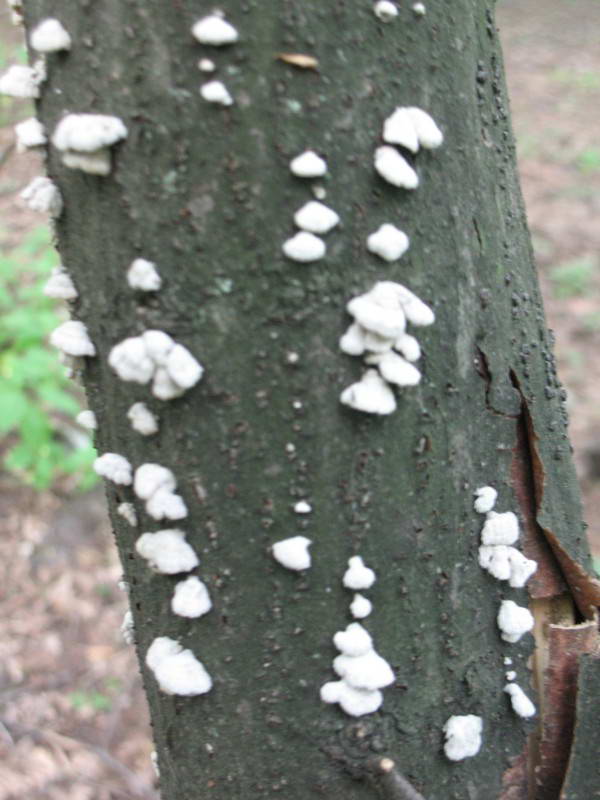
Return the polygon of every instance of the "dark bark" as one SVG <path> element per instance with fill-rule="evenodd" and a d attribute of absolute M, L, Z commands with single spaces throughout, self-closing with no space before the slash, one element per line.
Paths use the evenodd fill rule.
<path fill-rule="evenodd" d="M 396 797 L 369 768 L 374 757 L 389 759 L 426 798 L 488 799 L 501 796 L 503 774 L 535 725 L 516 718 L 504 693 L 503 656 L 510 654 L 526 691 L 532 637 L 509 647 L 499 639 L 495 619 L 501 598 L 527 603 L 525 590 L 509 590 L 476 565 L 481 517 L 472 511 L 472 490 L 489 482 L 499 489 L 498 510 L 520 510 L 527 523 L 529 547 L 545 548 L 544 566 L 555 582 L 539 598 L 571 593 L 582 615 L 598 602 L 598 590 L 586 575 L 588 555 L 566 430 L 566 417 L 541 304 L 518 184 L 501 60 L 491 2 L 464 0 L 430 5 L 423 20 L 404 7 L 397 21 L 383 26 L 373 15 L 370 2 L 229 0 L 225 10 L 242 35 L 239 44 L 215 52 L 194 42 L 189 27 L 210 8 L 188 2 L 28 0 L 27 26 L 50 14 L 59 17 L 75 41 L 71 53 L 53 56 L 38 114 L 51 130 L 65 110 L 117 114 L 128 124 L 129 137 L 115 149 L 114 173 L 101 179 L 65 168 L 51 149 L 47 167 L 63 193 L 66 209 L 57 226 L 58 247 L 81 293 L 74 314 L 86 323 L 100 355 L 86 364 L 85 384 L 98 419 L 97 447 L 125 455 L 135 466 L 151 460 L 172 468 L 191 513 L 183 526 L 202 560 L 199 573 L 209 586 L 215 609 L 200 621 L 185 621 L 168 610 L 174 579 L 152 574 L 133 551 L 137 534 L 113 512 L 118 501 L 136 501 L 142 530 L 157 530 L 129 489 L 106 488 L 131 599 L 141 662 L 154 636 L 169 635 L 192 648 L 216 680 L 213 692 L 198 698 L 166 697 L 143 667 L 158 751 L 163 799 L 215 798 Z M 358 361 L 341 354 L 336 343 L 348 324 L 344 303 L 380 279 L 399 280 L 436 308 L 436 324 L 418 334 L 424 348 L 422 384 L 402 394 L 397 413 L 379 420 L 340 407 L 337 395 L 362 372 Z M 357 552 L 378 572 L 367 627 L 398 675 L 379 712 L 355 722 L 319 700 L 319 686 L 333 677 L 331 636 L 347 624 L 350 594 L 340 586 L 346 559 Z M 112 344 L 150 328 L 161 328 L 186 345 L 207 366 L 204 381 L 176 402 L 153 402 L 147 389 L 119 381 L 106 363 Z M 414 193 L 391 188 L 375 175 L 371 164 L 384 119 L 399 104 L 427 108 L 445 130 L 445 146 L 416 156 L 421 185 Z M 283 258 L 280 244 L 293 233 L 292 214 L 311 196 L 307 185 L 289 174 L 289 158 L 310 147 L 328 157 L 327 202 L 339 212 L 343 225 L 329 235 L 326 260 L 302 266 Z M 475 758 L 452 764 L 442 756 L 442 726 L 451 713 L 483 716 L 485 744 Z M 388 266 L 365 251 L 365 237 L 385 221 L 397 222 L 411 237 L 411 248 L 401 262 Z M 269 544 L 300 532 L 312 538 L 313 568 L 300 577 L 279 567 L 269 555 Z M 229 109 L 210 106 L 199 99 L 199 57 L 213 58 L 237 103 Z M 127 288 L 124 271 L 135 256 L 156 260 L 166 285 L 154 298 L 141 297 Z M 160 414 L 160 433 L 149 440 L 131 432 L 124 414 L 137 399 L 149 402 Z M 274 57 L 281 52 L 308 53 L 319 58 L 319 70 L 300 70 Z M 291 505 L 306 496 L 315 510 L 307 519 L 292 514 Z"/>

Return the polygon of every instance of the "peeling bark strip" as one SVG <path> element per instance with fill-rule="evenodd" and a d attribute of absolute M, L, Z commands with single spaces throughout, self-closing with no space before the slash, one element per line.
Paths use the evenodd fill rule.
<path fill-rule="evenodd" d="M 493 485 L 502 508 L 515 507 L 511 465 L 515 446 L 523 455 L 520 499 L 527 525 L 550 542 L 556 591 L 559 570 L 585 616 L 599 596 L 585 572 L 586 552 L 558 385 L 529 246 L 518 183 L 492 0 L 462 0 L 431 4 L 423 18 L 399 3 L 397 21 L 386 24 L 373 13 L 373 2 L 306 0 L 224 0 L 223 16 L 190 0 L 26 1 L 24 10 L 29 31 L 52 14 L 69 33 L 71 49 L 46 54 L 46 80 L 32 85 L 45 132 L 48 175 L 29 202 L 53 212 L 61 257 L 77 293 L 71 310 L 86 334 L 83 371 L 100 453 L 120 454 L 136 472 L 143 464 L 165 465 L 187 510 L 185 536 L 197 558 L 189 571 L 206 587 L 213 608 L 198 618 L 173 613 L 171 603 L 180 575 L 151 572 L 134 545 L 141 535 L 156 536 L 158 522 L 127 480 L 106 489 L 131 604 L 136 642 L 152 716 L 163 800 L 254 800 L 329 798 L 420 797 L 394 768 L 373 774 L 372 763 L 392 753 L 426 797 L 484 800 L 500 797 L 506 763 L 522 750 L 528 729 L 502 691 L 507 647 L 524 684 L 533 637 L 508 645 L 499 637 L 495 619 L 502 600 L 525 604 L 523 591 L 500 585 L 476 564 L 481 521 L 473 508 L 473 490 Z M 344 304 L 383 280 L 402 284 L 435 310 L 436 324 L 419 335 L 419 384 L 398 391 L 395 414 L 376 419 L 338 404 L 339 393 L 356 378 L 356 366 L 337 346 L 346 324 Z M 359 553 L 378 575 L 366 598 L 378 612 L 364 621 L 396 676 L 380 710 L 356 723 L 318 698 L 335 651 L 330 637 L 341 619 L 351 620 L 339 570 Z M 180 387 L 157 360 L 144 367 L 159 377 L 160 427 L 152 436 L 141 436 L 128 425 L 127 412 L 137 402 L 157 403 L 142 382 L 120 380 L 107 361 L 115 344 L 157 330 L 201 358 L 207 374 Z M 425 108 L 441 127 L 445 145 L 437 152 L 405 153 L 411 191 L 387 183 L 373 166 L 384 123 L 395 108 Z M 65 113 L 116 116 L 128 131 L 97 164 L 64 158 L 51 139 Z M 316 264 L 287 259 L 280 247 L 294 237 L 295 213 L 315 197 L 339 217 Z M 144 659 L 156 640 L 176 658 L 184 676 L 192 658 L 205 666 L 213 685 L 205 694 L 164 694 Z M 442 728 L 449 717 L 474 716 L 483 721 L 482 746 L 473 756 L 456 763 L 444 757 Z M 367 240 L 385 224 L 400 226 L 412 243 L 400 265 L 368 250 Z M 311 541 L 311 570 L 290 570 L 271 558 L 273 544 L 297 537 Z M 143 291 L 126 283 L 129 266 L 140 258 L 160 269 Z M 527 413 L 528 439 L 518 442 L 515 421 Z M 289 166 L 300 153 L 309 154 L 295 173 Z M 472 357 L 484 352 L 483 380 Z"/>

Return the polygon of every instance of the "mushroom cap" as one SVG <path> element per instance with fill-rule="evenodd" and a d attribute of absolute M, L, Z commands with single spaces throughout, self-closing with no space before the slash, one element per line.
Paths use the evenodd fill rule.
<path fill-rule="evenodd" d="M 127 137 L 128 132 L 126 127 L 120 118 L 114 116 L 98 114 L 77 113 L 79 114 L 68 114 L 61 119 L 56 128 L 52 137 L 52 141 L 55 147 L 61 151 L 72 150 L 84 152 L 91 152 L 112 145 L 118 141 Z"/>

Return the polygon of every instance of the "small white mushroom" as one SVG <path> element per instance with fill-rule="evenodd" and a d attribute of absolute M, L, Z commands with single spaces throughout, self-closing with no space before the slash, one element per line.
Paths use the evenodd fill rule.
<path fill-rule="evenodd" d="M 403 387 L 408 386 L 416 386 L 421 381 L 421 373 L 415 366 L 398 354 L 393 352 L 381 354 L 370 354 L 365 360 L 367 364 L 376 364 L 381 375 L 387 382 Z"/>
<path fill-rule="evenodd" d="M 374 166 L 376 170 L 383 179 L 389 183 L 399 188 L 414 189 L 418 187 L 419 183 L 418 175 L 402 155 L 392 147 L 386 145 L 377 148 L 375 152 Z"/>
<path fill-rule="evenodd" d="M 17 142 L 17 152 L 22 153 L 28 149 L 39 147 L 43 146 L 47 141 L 44 125 L 36 117 L 31 117 L 15 125 L 15 131 Z"/>
<path fill-rule="evenodd" d="M 303 515 L 308 514 L 312 512 L 312 507 L 306 500 L 301 500 L 294 504 L 293 509 L 295 513 Z"/>
<path fill-rule="evenodd" d="M 142 339 L 148 355 L 154 362 L 157 366 L 166 366 L 168 357 L 175 343 L 171 337 L 163 331 L 150 329 L 146 331 L 142 334 Z"/>
<path fill-rule="evenodd" d="M 112 165 L 110 152 L 109 148 L 101 148 L 90 153 L 71 150 L 67 150 L 62 153 L 61 160 L 66 167 L 80 170 L 89 174 L 101 176 L 107 176 L 112 171 Z"/>
<path fill-rule="evenodd" d="M 365 330 L 356 322 L 351 324 L 343 336 L 340 338 L 339 343 L 340 349 L 346 354 L 354 356 L 361 356 L 365 351 Z"/>
<path fill-rule="evenodd" d="M 481 534 L 481 540 L 483 545 L 512 545 L 518 540 L 520 531 L 517 516 L 512 512 L 497 513 L 490 510 L 487 515 Z"/>
<path fill-rule="evenodd" d="M 127 416 L 133 429 L 145 436 L 149 436 L 157 433 L 159 428 L 157 418 L 149 408 L 142 402 L 137 402 L 128 409 Z"/>
<path fill-rule="evenodd" d="M 56 328 L 50 335 L 49 340 L 51 344 L 67 355 L 76 357 L 85 356 L 94 356 L 96 353 L 95 347 L 89 337 L 85 324 L 77 320 L 68 320 Z"/>
<path fill-rule="evenodd" d="M 288 569 L 295 571 L 301 571 L 310 568 L 311 564 L 311 557 L 308 549 L 312 542 L 311 540 L 303 536 L 296 536 L 274 543 L 272 547 L 273 556 L 280 564 Z"/>
<path fill-rule="evenodd" d="M 370 568 L 365 566 L 363 559 L 359 556 L 353 556 L 348 561 L 348 568 L 344 574 L 343 579 L 343 583 L 344 587 L 354 590 L 362 590 L 369 589 L 375 583 L 376 577 L 375 572 Z"/>
<path fill-rule="evenodd" d="M 59 122 L 52 136 L 52 142 L 59 151 L 75 151 L 91 153 L 102 148 L 108 147 L 127 137 L 128 131 L 122 120 L 115 116 L 96 114 L 79 113 L 65 115 Z"/>
<path fill-rule="evenodd" d="M 370 691 L 355 689 L 343 680 L 325 683 L 321 688 L 320 695 L 322 701 L 329 704 L 338 703 L 346 714 L 357 717 L 372 713 L 379 709 L 383 701 L 383 696 L 380 690 Z"/>
<path fill-rule="evenodd" d="M 538 565 L 537 561 L 527 558 L 521 553 L 513 547 L 508 547 L 509 552 L 508 556 L 511 570 L 509 580 L 509 585 L 513 588 L 523 588 L 529 579 L 537 571 Z"/>
<path fill-rule="evenodd" d="M 76 422 L 83 427 L 87 429 L 92 431 L 97 429 L 97 421 L 96 416 L 93 411 L 89 410 L 83 410 L 77 414 L 76 418 Z"/>
<path fill-rule="evenodd" d="M 200 88 L 200 94 L 205 101 L 218 104 L 225 106 L 231 106 L 234 102 L 232 97 L 226 87 L 221 81 L 214 80 L 203 84 Z"/>
<path fill-rule="evenodd" d="M 370 615 L 372 608 L 372 604 L 369 599 L 360 594 L 355 594 L 352 602 L 350 605 L 350 610 L 353 617 L 357 619 L 363 619 Z"/>
<path fill-rule="evenodd" d="M 194 24 L 192 28 L 192 35 L 202 44 L 213 46 L 222 46 L 234 43 L 238 41 L 239 35 L 235 27 L 221 16 L 215 14 L 211 14 L 201 19 Z"/>
<path fill-rule="evenodd" d="M 431 325 L 435 321 L 435 317 L 434 313 L 430 307 L 422 301 L 412 292 L 408 288 L 401 284 L 389 281 L 381 281 L 373 287 L 372 293 L 377 302 L 383 303 L 391 303 L 394 296 L 396 301 L 401 306 L 408 322 L 418 327 Z"/>
<path fill-rule="evenodd" d="M 483 722 L 481 717 L 473 715 L 458 715 L 449 717 L 443 728 L 446 740 L 443 749 L 448 760 L 457 761 L 474 756 L 479 752 L 481 746 Z"/>
<path fill-rule="evenodd" d="M 54 218 L 58 218 L 62 212 L 63 208 L 63 204 L 62 197 L 59 190 L 52 180 L 46 177 L 38 176 L 31 181 L 22 191 L 19 196 L 31 210 L 42 213 L 48 213 Z"/>
<path fill-rule="evenodd" d="M 56 299 L 73 300 L 78 297 L 78 293 L 69 275 L 63 267 L 59 266 L 52 269 L 50 277 L 44 287 L 43 291 L 46 296 Z"/>
<path fill-rule="evenodd" d="M 161 489 L 171 492 L 175 490 L 176 486 L 175 476 L 171 470 L 165 467 L 155 463 L 145 463 L 136 469 L 134 479 L 134 491 L 137 497 L 144 500 L 149 500 L 155 492 Z"/>
<path fill-rule="evenodd" d="M 313 234 L 325 234 L 338 224 L 340 219 L 337 213 L 332 209 L 322 203 L 315 201 L 309 201 L 295 213 L 294 220 L 298 227 Z"/>
<path fill-rule="evenodd" d="M 397 406 L 393 392 L 376 370 L 370 369 L 363 374 L 361 380 L 344 389 L 340 396 L 340 402 L 355 410 L 378 415 L 387 415 L 393 413 Z"/>
<path fill-rule="evenodd" d="M 415 154 L 419 149 L 419 141 L 414 123 L 412 117 L 407 108 L 403 107 L 397 107 L 391 115 L 384 121 L 383 138 L 385 142 L 405 147 Z"/>
<path fill-rule="evenodd" d="M 133 645 L 135 641 L 135 634 L 133 616 L 131 611 L 127 610 L 124 615 L 120 628 L 121 635 L 126 644 Z"/>
<path fill-rule="evenodd" d="M 384 260 L 390 262 L 397 260 L 409 249 L 409 238 L 405 233 L 392 224 L 386 223 L 381 225 L 377 231 L 369 235 L 367 239 L 367 249 L 371 252 L 379 256 Z"/>
<path fill-rule="evenodd" d="M 374 12 L 376 17 L 385 23 L 390 22 L 398 16 L 398 9 L 396 5 L 388 0 L 379 0 L 375 3 Z"/>
<path fill-rule="evenodd" d="M 511 704 L 513 709 L 517 715 L 523 718 L 530 718 L 536 714 L 536 707 L 519 685 L 511 682 L 504 687 L 504 692 L 510 696 L 511 700 Z"/>
<path fill-rule="evenodd" d="M 382 293 L 377 294 L 375 290 L 379 283 L 373 290 L 350 300 L 346 306 L 348 313 L 352 315 L 360 326 L 384 339 L 389 339 L 393 342 L 406 331 L 406 315 L 401 305 L 394 296 L 390 298 L 392 302 L 387 302 Z"/>
<path fill-rule="evenodd" d="M 191 576 L 186 579 L 176 584 L 173 596 L 171 602 L 171 610 L 177 615 L 189 618 L 198 618 L 209 612 L 212 608 L 212 604 L 208 590 L 205 584 L 197 576 Z"/>
<path fill-rule="evenodd" d="M 414 362 L 419 360 L 421 356 L 421 349 L 418 340 L 414 337 L 408 334 L 404 333 L 397 338 L 394 344 L 394 349 L 400 352 L 407 361 Z"/>
<path fill-rule="evenodd" d="M 151 533 L 144 533 L 138 538 L 135 547 L 139 555 L 146 560 L 151 568 L 160 574 L 177 574 L 191 571 L 197 567 L 199 563 L 198 557 L 185 538 L 185 533 L 177 529 L 166 529 Z"/>
<path fill-rule="evenodd" d="M 165 364 L 166 369 L 170 378 L 180 387 L 185 390 L 189 389 L 195 385 L 203 377 L 204 369 L 202 366 L 182 344 L 175 343 L 168 353 Z"/>
<path fill-rule="evenodd" d="M 323 258 L 326 252 L 326 246 L 323 240 L 311 233 L 305 231 L 301 231 L 291 238 L 285 241 L 282 247 L 284 254 L 289 258 L 298 262 L 307 263 L 315 261 Z"/>
<path fill-rule="evenodd" d="M 395 680 L 395 676 L 388 662 L 372 649 L 370 651 L 355 657 L 343 654 L 335 658 L 333 665 L 335 672 L 353 688 L 372 691 L 391 685 Z"/>
<path fill-rule="evenodd" d="M 137 515 L 133 504 L 128 502 L 123 502 L 118 505 L 116 510 L 118 514 L 122 517 L 128 522 L 130 526 L 137 527 L 138 523 Z"/>
<path fill-rule="evenodd" d="M 507 681 L 511 682 L 515 680 L 517 676 L 517 675 L 516 671 L 512 670 L 505 672 L 505 677 Z"/>
<path fill-rule="evenodd" d="M 71 49 L 71 37 L 59 20 L 52 18 L 46 18 L 35 27 L 30 36 L 30 44 L 33 49 L 41 53 L 48 53 Z"/>
<path fill-rule="evenodd" d="M 511 643 L 515 643 L 519 641 L 523 635 L 532 630 L 534 626 L 534 619 L 532 614 L 527 608 L 519 606 L 513 601 L 509 600 L 504 600 L 501 604 L 497 619 L 498 626 L 501 632 L 501 636 L 504 641 Z"/>
<path fill-rule="evenodd" d="M 297 156 L 290 162 L 290 169 L 292 173 L 298 177 L 309 178 L 322 177 L 327 171 L 327 165 L 326 161 L 316 154 L 314 151 L 308 150 Z"/>
<path fill-rule="evenodd" d="M 410 116 L 414 125 L 420 145 L 426 149 L 434 149 L 439 147 L 443 142 L 443 134 L 433 119 L 428 113 L 421 109 L 416 107 L 408 107 L 406 110 Z"/>
<path fill-rule="evenodd" d="M 187 696 L 195 696 L 204 694 L 210 691 L 212 687 L 212 680 L 204 666 L 189 649 L 183 649 L 179 643 L 168 637 L 157 637 L 152 643 L 146 654 L 146 663 L 154 675 L 161 690 L 167 694 Z"/>
<path fill-rule="evenodd" d="M 198 69 L 203 72 L 209 73 L 215 71 L 216 67 L 215 63 L 211 59 L 203 58 L 198 61 Z"/>
<path fill-rule="evenodd" d="M 338 631 L 333 637 L 333 642 L 336 648 L 343 654 L 347 656 L 354 657 L 361 656 L 373 650 L 373 643 L 372 638 L 366 629 L 359 623 L 350 623 L 344 631 Z"/>
<path fill-rule="evenodd" d="M 415 2 L 411 7 L 414 13 L 419 16 L 424 16 L 426 13 L 426 7 L 424 3 L 420 2 Z"/>
<path fill-rule="evenodd" d="M 188 514 L 187 506 L 181 496 L 174 493 L 167 489 L 159 489 L 146 501 L 146 511 L 153 519 L 160 520 L 167 519 L 173 521 L 186 518 Z"/>
<path fill-rule="evenodd" d="M 478 556 L 479 564 L 482 568 L 487 570 L 492 576 L 499 580 L 509 580 L 511 575 L 510 548 L 504 545 L 488 546 L 483 545 L 479 549 Z"/>
<path fill-rule="evenodd" d="M 126 458 L 119 454 L 108 452 L 95 459 L 93 466 L 94 471 L 99 475 L 119 485 L 131 485 L 132 481 L 132 468 L 130 463 Z"/>
<path fill-rule="evenodd" d="M 498 493 L 492 486 L 484 486 L 475 490 L 474 494 L 476 498 L 474 504 L 474 510 L 478 513 L 485 514 L 492 511 L 496 501 Z"/>
<path fill-rule="evenodd" d="M 0 94 L 6 95 L 18 98 L 26 98 L 30 99 L 39 98 L 40 94 L 40 90 L 39 86 L 41 82 L 39 72 L 34 68 L 21 65 L 12 65 L 4 74 L 0 76 Z"/>
<path fill-rule="evenodd" d="M 109 353 L 108 362 L 111 367 L 123 381 L 134 382 L 144 385 L 150 381 L 155 371 L 155 365 L 147 352 L 143 337 L 129 337 L 113 347 Z"/>
<path fill-rule="evenodd" d="M 174 382 L 165 368 L 161 367 L 156 369 L 152 385 L 152 394 L 157 398 L 164 401 L 175 399 L 184 394 L 184 390 Z"/>

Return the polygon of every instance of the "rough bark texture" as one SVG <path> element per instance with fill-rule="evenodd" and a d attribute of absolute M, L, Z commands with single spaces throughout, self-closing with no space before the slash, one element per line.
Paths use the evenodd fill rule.
<path fill-rule="evenodd" d="M 482 518 L 473 512 L 473 489 L 490 482 L 500 490 L 497 510 L 523 510 L 556 578 L 550 593 L 571 591 L 584 616 L 598 600 L 597 586 L 586 577 L 587 551 L 566 431 L 565 413 L 537 285 L 515 169 L 515 155 L 491 1 L 467 0 L 430 4 L 422 19 L 405 4 L 397 20 L 385 26 L 374 17 L 370 1 L 227 0 L 223 8 L 242 36 L 237 45 L 217 50 L 195 44 L 189 28 L 210 6 L 188 2 L 27 0 L 28 27 L 47 15 L 58 16 L 75 40 L 71 53 L 52 56 L 39 114 L 50 130 L 65 111 L 114 113 L 127 122 L 129 137 L 115 149 L 113 174 L 103 179 L 66 169 L 51 148 L 47 167 L 63 193 L 66 209 L 57 226 L 58 246 L 81 294 L 73 313 L 86 323 L 100 355 L 86 364 L 85 379 L 91 406 L 98 416 L 97 448 L 124 454 L 133 464 L 155 461 L 173 469 L 191 514 L 183 526 L 202 559 L 199 573 L 210 587 L 215 610 L 197 622 L 173 616 L 168 607 L 175 579 L 152 574 L 133 550 L 137 533 L 113 513 L 115 532 L 131 594 L 140 660 L 155 636 L 168 635 L 192 648 L 215 679 L 211 693 L 194 699 L 165 696 L 143 667 L 153 720 L 164 800 L 328 797 L 351 799 L 400 796 L 369 776 L 373 757 L 389 757 L 424 797 L 484 800 L 500 796 L 503 774 L 535 725 L 516 718 L 504 693 L 503 657 L 509 655 L 527 691 L 532 636 L 513 646 L 501 642 L 495 620 L 501 598 L 527 603 L 527 594 L 495 581 L 476 564 Z M 436 308 L 436 324 L 418 334 L 424 349 L 422 384 L 401 394 L 397 413 L 379 420 L 339 406 L 338 393 L 361 375 L 360 362 L 341 354 L 336 343 L 348 323 L 345 302 L 380 279 L 400 280 Z M 380 712 L 355 721 L 319 701 L 319 686 L 334 677 L 332 635 L 348 623 L 351 594 L 340 586 L 347 559 L 357 552 L 378 572 L 367 627 L 398 676 Z M 206 366 L 205 380 L 181 399 L 167 403 L 153 401 L 147 389 L 119 381 L 106 364 L 112 344 L 150 328 L 163 329 L 189 348 Z M 398 105 L 417 105 L 430 111 L 446 132 L 444 147 L 415 157 L 422 185 L 414 192 L 394 189 L 376 176 L 371 165 L 384 118 Z M 310 266 L 284 259 L 280 244 L 293 233 L 292 213 L 311 197 L 309 184 L 290 175 L 288 160 L 307 147 L 328 157 L 327 202 L 341 215 L 342 225 L 327 236 L 328 257 Z M 442 756 L 442 726 L 450 714 L 481 714 L 485 743 L 477 757 L 453 764 Z M 365 251 L 365 237 L 385 222 L 395 222 L 411 236 L 411 249 L 400 263 L 388 265 Z M 283 569 L 269 555 L 270 544 L 300 532 L 312 538 L 313 569 L 299 576 Z M 237 102 L 227 110 L 201 101 L 196 61 L 210 56 Z M 136 256 L 156 261 L 166 284 L 157 296 L 143 297 L 128 288 L 123 273 Z M 130 431 L 125 412 L 135 400 L 148 401 L 160 415 L 160 433 L 148 439 Z M 111 513 L 122 500 L 136 502 L 143 530 L 157 530 L 129 489 L 107 486 Z M 307 53 L 319 58 L 319 70 L 301 70 L 274 57 L 281 52 Z M 306 518 L 293 514 L 292 504 L 305 496 L 315 510 Z M 515 458 L 530 484 L 513 484 Z"/>

